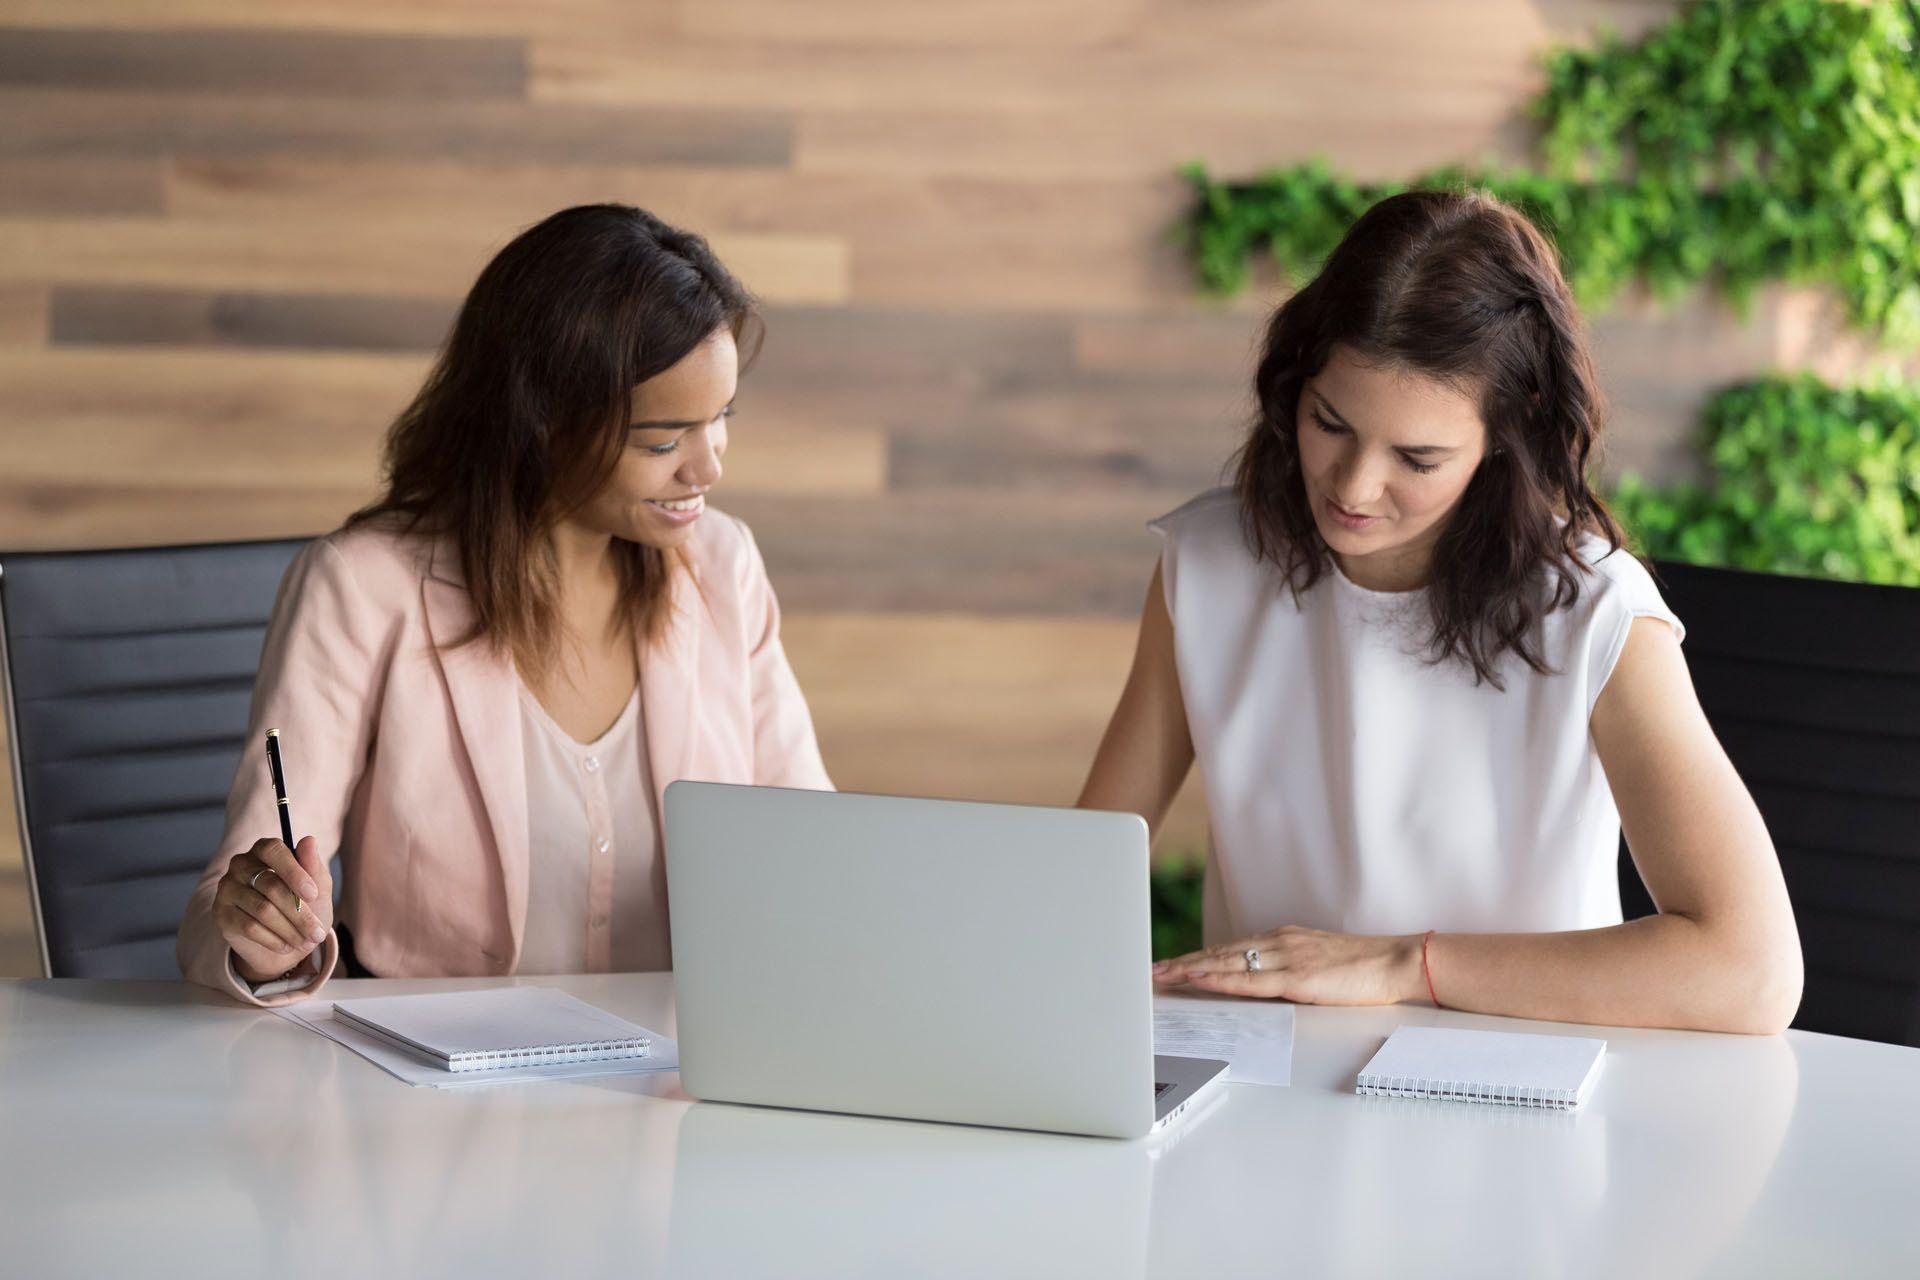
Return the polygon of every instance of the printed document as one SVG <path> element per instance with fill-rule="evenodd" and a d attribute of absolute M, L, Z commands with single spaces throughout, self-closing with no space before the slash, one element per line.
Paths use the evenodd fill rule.
<path fill-rule="evenodd" d="M 1295 1006 L 1282 1001 L 1229 999 L 1216 997 L 1155 994 L 1154 1001 L 1154 1053 L 1217 1060 L 1229 1063 L 1228 1082 L 1289 1086 Z"/>

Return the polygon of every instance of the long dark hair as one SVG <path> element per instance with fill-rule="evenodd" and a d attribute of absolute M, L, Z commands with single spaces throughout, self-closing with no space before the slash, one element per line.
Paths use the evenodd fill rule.
<path fill-rule="evenodd" d="M 1277 565 L 1297 596 L 1329 570 L 1329 550 L 1318 532 L 1306 495 L 1296 435 L 1297 405 L 1304 383 L 1323 368 L 1337 343 L 1369 363 L 1415 372 L 1477 394 L 1489 449 L 1436 543 L 1428 589 L 1433 628 L 1430 661 L 1460 658 L 1482 680 L 1504 689 L 1495 667 L 1509 649 L 1536 671 L 1548 672 L 1536 627 L 1543 614 L 1578 601 L 1584 567 L 1575 549 L 1585 534 L 1598 535 L 1617 551 L 1625 535 L 1588 483 L 1605 412 L 1577 310 L 1552 245 L 1521 212 L 1477 191 L 1413 191 L 1382 199 L 1356 221 L 1314 279 L 1277 309 L 1269 325 L 1256 376 L 1257 418 L 1233 464 L 1248 542 L 1256 555 Z"/>
<path fill-rule="evenodd" d="M 530 661 L 544 663 L 554 651 L 557 570 L 547 534 L 558 520 L 585 503 L 611 476 L 626 441 L 633 388 L 667 369 L 724 326 L 740 344 L 743 370 L 757 350 L 762 328 L 754 302 L 701 238 L 626 204 L 597 204 L 564 209 L 518 235 L 481 271 L 425 384 L 392 426 L 385 448 L 386 491 L 379 500 L 349 517 L 347 528 L 383 516 L 403 516 L 403 528 L 452 536 L 475 612 L 474 627 L 453 645 L 484 639 Z M 621 619 L 653 639 L 665 625 L 674 559 L 657 549 L 616 538 Z"/>

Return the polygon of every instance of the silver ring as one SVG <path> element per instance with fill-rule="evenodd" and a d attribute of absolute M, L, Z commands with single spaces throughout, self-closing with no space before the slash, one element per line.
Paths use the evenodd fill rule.
<path fill-rule="evenodd" d="M 266 873 L 270 868 L 263 866 L 254 875 L 248 882 L 249 889 L 255 888 L 255 883 L 260 875 Z"/>
<path fill-rule="evenodd" d="M 1244 953 L 1246 968 L 1247 972 L 1255 972 L 1261 970 L 1260 954 L 1257 949 L 1247 949 Z"/>

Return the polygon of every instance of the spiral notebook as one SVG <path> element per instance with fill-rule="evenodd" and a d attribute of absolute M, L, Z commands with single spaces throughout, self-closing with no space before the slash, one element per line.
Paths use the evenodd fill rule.
<path fill-rule="evenodd" d="M 512 987 L 472 991 L 369 998 L 334 1002 L 334 1015 L 369 1035 L 453 1072 L 649 1056 L 652 1042 L 644 1029 L 551 987 Z"/>
<path fill-rule="evenodd" d="M 1357 1077 L 1356 1092 L 1362 1095 L 1427 1098 L 1566 1110 L 1585 1104 L 1602 1070 L 1606 1041 L 1591 1038 L 1403 1025 L 1395 1030 Z"/>

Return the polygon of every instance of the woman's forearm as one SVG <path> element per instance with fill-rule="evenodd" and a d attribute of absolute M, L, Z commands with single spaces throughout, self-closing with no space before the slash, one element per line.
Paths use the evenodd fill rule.
<path fill-rule="evenodd" d="M 1798 946 L 1744 940 L 1711 930 L 1691 916 L 1671 912 L 1594 930 L 1530 934 L 1435 934 L 1427 948 L 1434 996 L 1446 1007 L 1489 1014 L 1600 1025 L 1664 1027 L 1774 1035 L 1786 1029 L 1800 1003 L 1802 969 Z M 1415 973 L 1404 998 L 1428 1000 L 1427 975 Z"/>

